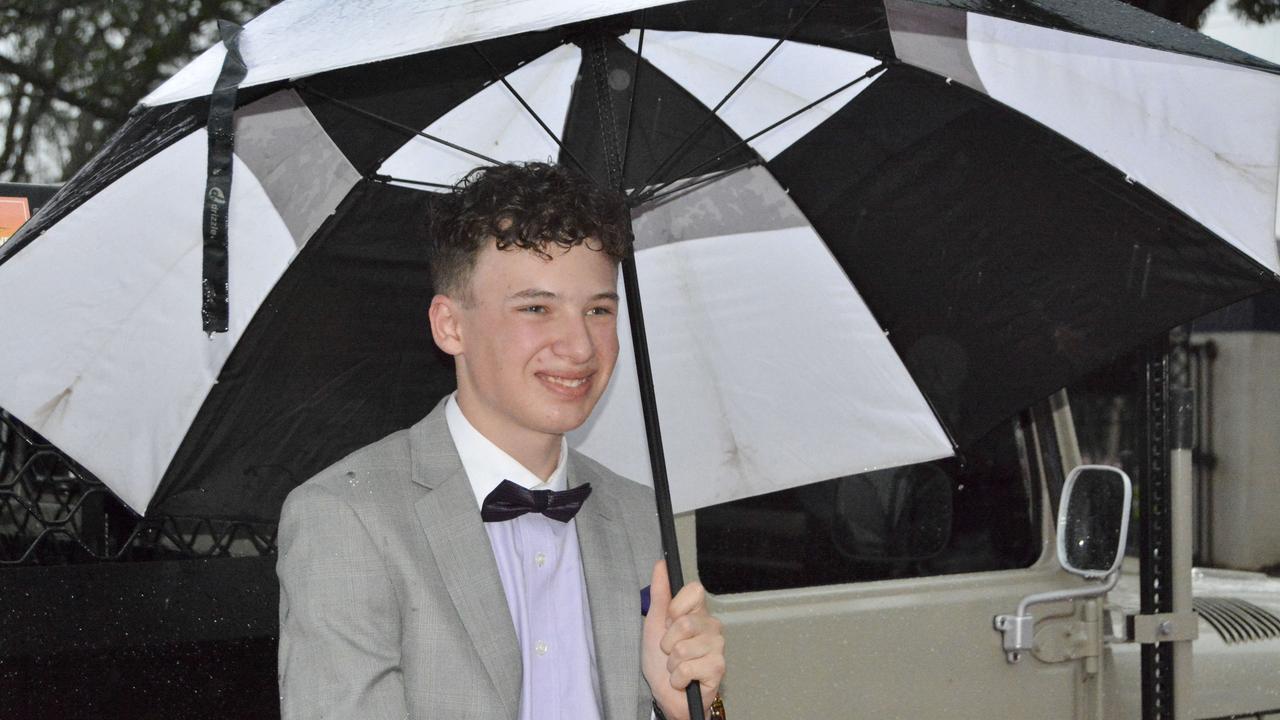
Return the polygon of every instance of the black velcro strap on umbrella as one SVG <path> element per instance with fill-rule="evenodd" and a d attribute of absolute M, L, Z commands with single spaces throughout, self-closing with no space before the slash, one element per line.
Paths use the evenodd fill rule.
<path fill-rule="evenodd" d="M 220 19 L 217 26 L 227 53 L 210 99 L 207 127 L 208 139 L 208 171 L 204 197 L 202 308 L 203 330 L 210 334 L 228 331 L 228 224 L 234 138 L 234 114 L 238 86 L 248 71 L 239 51 L 238 41 L 242 26 Z"/>

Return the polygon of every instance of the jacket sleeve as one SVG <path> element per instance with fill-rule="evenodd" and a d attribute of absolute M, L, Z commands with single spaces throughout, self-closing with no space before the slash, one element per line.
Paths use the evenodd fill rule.
<path fill-rule="evenodd" d="M 348 502 L 319 485 L 305 484 L 292 491 L 284 506 L 279 527 L 277 572 L 280 582 L 279 688 L 282 720 L 344 719 L 359 720 L 400 720 L 407 716 L 400 655 L 400 612 L 392 583 L 374 537 Z"/>

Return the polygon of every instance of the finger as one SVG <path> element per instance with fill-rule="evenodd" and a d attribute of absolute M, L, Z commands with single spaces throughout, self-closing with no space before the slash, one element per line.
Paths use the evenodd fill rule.
<path fill-rule="evenodd" d="M 666 615 L 669 611 L 669 604 L 672 598 L 669 579 L 665 560 L 658 560 L 655 564 L 651 578 L 650 591 L 650 614 Z"/>
<path fill-rule="evenodd" d="M 706 612 L 706 593 L 701 583 L 695 581 L 687 584 L 680 590 L 672 600 L 667 612 L 669 617 L 675 618 L 694 612 Z"/>
<path fill-rule="evenodd" d="M 666 564 L 664 560 L 659 560 L 655 564 L 651 577 L 650 590 L 650 606 L 644 622 L 644 632 L 646 636 L 653 635 L 654 639 L 660 639 L 667 625 L 667 616 L 671 599 L 670 586 L 666 570 Z"/>
<path fill-rule="evenodd" d="M 660 641 L 660 647 L 664 654 L 670 655 L 677 644 L 683 641 L 700 636 L 722 636 L 722 626 L 719 620 L 708 614 L 703 613 L 686 615 L 672 621 Z"/>
<path fill-rule="evenodd" d="M 692 682 L 698 682 L 704 698 L 713 697 L 720 684 L 725 672 L 725 663 L 723 655 L 710 655 L 682 663 L 670 674 L 670 685 L 677 690 L 683 690 Z"/>
<path fill-rule="evenodd" d="M 667 669 L 668 673 L 674 672 L 680 664 L 712 655 L 719 655 L 723 656 L 725 644 L 723 636 L 718 633 L 704 633 L 696 636 L 676 642 L 667 656 Z"/>

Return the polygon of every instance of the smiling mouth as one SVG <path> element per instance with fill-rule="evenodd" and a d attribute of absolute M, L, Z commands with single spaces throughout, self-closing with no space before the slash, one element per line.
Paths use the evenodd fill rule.
<path fill-rule="evenodd" d="M 570 389 L 574 389 L 583 385 L 588 381 L 589 377 L 575 378 L 567 378 L 544 374 L 539 376 L 546 381 L 556 385 Z"/>

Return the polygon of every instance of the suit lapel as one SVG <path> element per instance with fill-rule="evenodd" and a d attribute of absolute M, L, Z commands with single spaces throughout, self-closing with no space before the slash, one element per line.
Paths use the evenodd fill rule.
<path fill-rule="evenodd" d="M 640 629 L 641 624 L 639 591 L 634 574 L 634 562 L 624 527 L 622 508 L 610 491 L 611 487 L 571 455 L 568 466 L 568 480 L 571 487 L 590 482 L 594 489 L 577 517 L 577 530 L 589 601 L 604 715 L 607 719 L 636 717 L 636 704 L 639 692 Z"/>
<path fill-rule="evenodd" d="M 413 481 L 431 490 L 416 502 L 415 508 L 450 597 L 498 695 L 513 718 L 518 713 L 521 678 L 520 652 L 514 626 L 488 536 L 484 529 L 473 493 L 448 431 L 441 402 L 433 412 L 412 428 Z"/>

